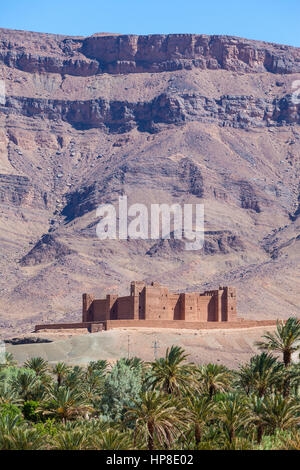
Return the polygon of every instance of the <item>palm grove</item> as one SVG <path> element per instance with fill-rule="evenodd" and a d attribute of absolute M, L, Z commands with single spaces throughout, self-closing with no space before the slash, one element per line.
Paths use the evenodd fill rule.
<path fill-rule="evenodd" d="M 7 353 L 0 370 L 0 449 L 60 449 L 64 450 L 87 449 L 111 450 L 124 449 L 189 449 L 300 449 L 300 364 L 292 364 L 292 354 L 298 354 L 300 347 L 300 321 L 295 318 L 289 318 L 286 323 L 278 322 L 275 333 L 266 333 L 257 345 L 262 352 L 235 371 L 214 363 L 200 366 L 188 362 L 188 356 L 178 345 L 167 349 L 165 356 L 150 363 L 146 363 L 137 358 L 118 360 L 112 367 L 104 360 L 90 362 L 87 367 L 71 366 L 61 363 L 51 366 L 43 359 L 38 357 L 26 361 L 21 367 L 17 366 L 11 354 Z"/>

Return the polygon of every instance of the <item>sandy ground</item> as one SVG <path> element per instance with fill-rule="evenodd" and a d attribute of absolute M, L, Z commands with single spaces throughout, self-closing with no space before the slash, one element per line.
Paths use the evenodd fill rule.
<path fill-rule="evenodd" d="M 61 361 L 71 364 L 85 365 L 90 361 L 101 359 L 105 359 L 112 362 L 122 357 L 128 357 L 128 341 L 130 357 L 137 356 L 147 361 L 154 360 L 155 342 L 158 346 L 156 353 L 157 357 L 163 356 L 167 347 L 174 345 L 182 346 L 189 355 L 189 360 L 199 364 L 203 364 L 211 362 L 223 364 L 229 367 L 236 368 L 250 359 L 258 350 L 254 343 L 267 331 L 274 331 L 275 327 L 268 327 L 257 327 L 246 329 L 222 330 L 193 330 L 155 329 L 145 328 L 141 329 L 133 328 L 116 329 L 92 334 L 75 334 L 67 333 L 63 335 L 47 333 L 42 333 L 37 336 L 53 339 L 53 343 L 45 343 L 21 345 L 7 345 L 6 349 L 21 363 L 34 356 L 40 356 L 46 359 L 52 364 Z"/>

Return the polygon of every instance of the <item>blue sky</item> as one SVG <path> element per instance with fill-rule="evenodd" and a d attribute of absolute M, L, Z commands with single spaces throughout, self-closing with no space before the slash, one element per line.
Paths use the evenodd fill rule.
<path fill-rule="evenodd" d="M 239 36 L 247 38 L 300 46 L 299 22 L 300 16 L 300 0 L 194 0 L 52 0 L 12 0 L 3 2 L 0 8 L 0 27 L 61 34 L 86 36 L 98 32 L 113 32 L 127 34 L 181 33 L 225 34 Z"/>

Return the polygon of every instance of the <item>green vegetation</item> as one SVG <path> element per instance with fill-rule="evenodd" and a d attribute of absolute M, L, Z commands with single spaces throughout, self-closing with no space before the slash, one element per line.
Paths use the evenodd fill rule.
<path fill-rule="evenodd" d="M 277 321 L 277 326 L 275 334 L 268 333 L 262 337 L 266 340 L 258 343 L 257 341 L 257 345 L 261 350 L 273 351 L 277 352 L 282 353 L 283 357 L 283 361 L 286 367 L 290 366 L 292 353 L 298 351 L 300 347 L 300 322 L 297 318 L 291 317 L 285 322 L 287 323 Z"/>
<path fill-rule="evenodd" d="M 300 349 L 300 322 L 290 318 L 285 324 L 278 324 L 276 334 L 266 334 L 258 346 L 266 351 L 253 357 L 236 372 L 221 365 L 209 364 L 198 366 L 188 361 L 188 356 L 182 348 L 174 346 L 167 350 L 165 356 L 151 363 L 145 363 L 138 358 L 121 359 L 111 366 L 105 361 L 90 362 L 86 368 L 58 363 L 54 367 L 41 358 L 33 358 L 18 367 L 12 356 L 7 354 L 0 370 L 0 449 L 15 450 L 57 449 L 66 450 L 100 449 L 105 450 L 164 449 L 188 450 L 201 449 L 265 449 L 300 449 L 300 364 L 292 364 L 291 355 Z M 283 361 L 273 356 L 271 352 L 282 353 Z"/>

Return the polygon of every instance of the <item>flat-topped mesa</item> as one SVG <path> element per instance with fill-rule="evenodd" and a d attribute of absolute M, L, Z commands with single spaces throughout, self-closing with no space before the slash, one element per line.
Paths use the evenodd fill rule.
<path fill-rule="evenodd" d="M 56 73 L 83 76 L 95 75 L 101 73 L 117 74 L 170 71 L 195 68 L 215 70 L 220 69 L 243 72 L 268 72 L 281 74 L 300 73 L 300 48 L 228 36 L 216 35 L 212 36 L 191 34 L 147 35 L 143 36 L 131 35 L 98 34 L 85 38 L 0 29 L 0 61 L 7 66 L 33 73 L 38 72 Z"/>
<path fill-rule="evenodd" d="M 102 70 L 108 73 L 153 72 L 171 71 L 181 69 L 188 69 L 195 67 L 202 69 L 222 69 L 247 72 L 300 73 L 300 49 L 298 48 L 257 41 L 253 41 L 237 37 L 217 35 L 176 34 L 164 35 L 157 34 L 144 36 L 130 35 L 106 36 L 92 36 L 83 40 L 82 53 L 89 58 L 98 60 Z"/>
<path fill-rule="evenodd" d="M 163 327 L 165 321 L 206 322 L 230 322 L 237 321 L 236 300 L 236 289 L 233 287 L 221 287 L 217 290 L 207 291 L 203 293 L 194 292 L 192 293 L 170 293 L 167 287 L 162 286 L 156 282 L 152 282 L 149 286 L 144 282 L 131 282 L 130 296 L 120 297 L 115 294 L 108 294 L 105 299 L 95 299 L 91 294 L 83 294 L 83 303 L 82 322 L 97 322 L 113 320 L 142 320 L 159 321 L 159 326 Z"/>

